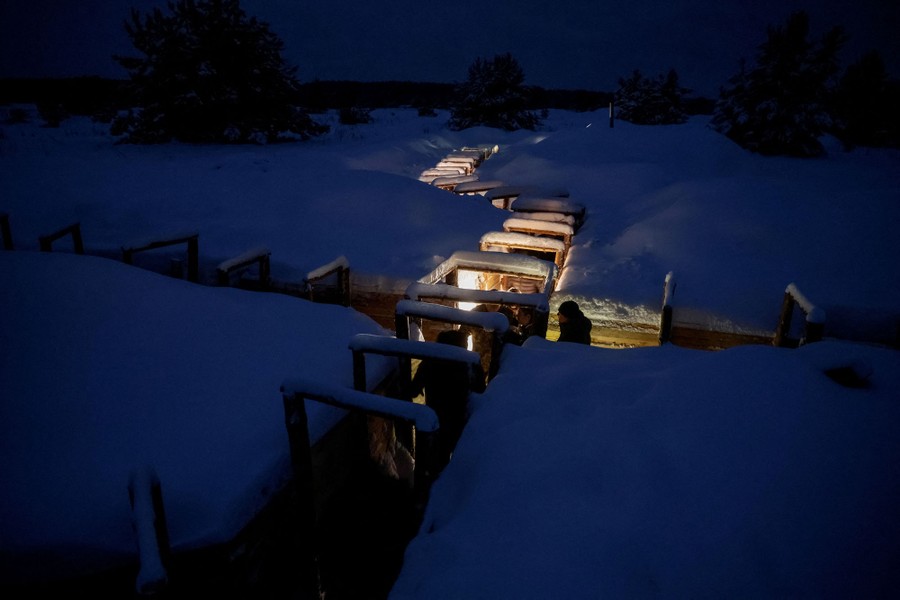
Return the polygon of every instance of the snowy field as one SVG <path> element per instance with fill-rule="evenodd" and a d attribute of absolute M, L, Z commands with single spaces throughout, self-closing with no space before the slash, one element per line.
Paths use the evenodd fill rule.
<path fill-rule="evenodd" d="M 353 310 L 284 297 L 195 285 L 120 264 L 119 248 L 128 242 L 175 231 L 199 231 L 202 273 L 208 279 L 217 263 L 260 245 L 272 250 L 273 277 L 294 280 L 343 255 L 356 278 L 393 288 L 420 278 L 456 250 L 474 250 L 484 232 L 499 230 L 506 215 L 479 196 L 458 197 L 416 181 L 419 173 L 464 145 L 499 144 L 500 152 L 481 165 L 479 177 L 567 190 L 588 209 L 554 301 L 579 298 L 588 314 L 656 322 L 666 273 L 677 275 L 676 319 L 729 329 L 772 333 L 786 284 L 794 283 L 829 315 L 825 330 L 895 339 L 900 288 L 900 152 L 862 149 L 846 154 L 834 143 L 821 161 L 751 156 L 705 126 L 704 117 L 670 127 L 607 126 L 607 113 L 553 112 L 540 132 L 446 131 L 446 112 L 429 119 L 398 109 L 375 111 L 372 126 L 341 127 L 310 143 L 260 147 L 114 146 L 103 125 L 72 118 L 59 129 L 3 124 L 0 142 L 0 213 L 8 213 L 17 252 L 0 252 L 0 476 L 1 577 L 39 575 L 39 569 L 89 567 L 135 554 L 126 487 L 130 470 L 152 463 L 162 481 L 175 549 L 227 538 L 289 472 L 279 386 L 288 377 L 351 385 L 349 339 L 355 333 L 389 333 Z M 896 565 L 900 559 L 900 442 L 900 359 L 896 350 L 832 339 L 793 350 L 749 346 L 712 354 L 668 347 L 617 352 L 534 340 L 506 354 L 499 376 L 479 398 L 453 461 L 436 484 L 420 536 L 410 546 L 394 597 L 705 596 L 891 597 L 899 591 Z M 37 253 L 38 237 L 79 221 L 88 255 Z M 824 374 L 829 368 L 851 366 L 865 386 L 846 388 Z M 337 415 L 323 412 L 314 421 L 324 430 Z"/>

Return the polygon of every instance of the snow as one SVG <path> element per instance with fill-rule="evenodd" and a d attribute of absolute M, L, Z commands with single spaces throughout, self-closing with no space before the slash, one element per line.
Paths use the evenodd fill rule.
<path fill-rule="evenodd" d="M 498 230 L 509 215 L 481 196 L 459 196 L 418 181 L 418 174 L 459 147 L 498 144 L 501 150 L 478 166 L 480 178 L 545 189 L 566 188 L 586 212 L 551 303 L 576 298 L 586 313 L 658 323 L 665 282 L 677 278 L 673 318 L 732 330 L 774 332 L 786 286 L 791 284 L 826 315 L 824 341 L 790 349 L 751 345 L 713 353 L 673 347 L 609 350 L 532 338 L 522 347 L 507 347 L 486 393 L 473 396 L 472 415 L 451 462 L 435 483 L 419 535 L 410 544 L 391 598 L 704 597 L 896 597 L 900 591 L 900 437 L 900 358 L 897 351 L 872 342 L 896 342 L 900 285 L 900 152 L 864 149 L 845 154 L 832 142 L 824 159 L 765 158 L 749 154 L 708 128 L 703 117 L 675 127 L 604 126 L 607 114 L 552 112 L 540 132 L 445 129 L 447 114 L 419 118 L 414 109 L 373 110 L 374 124 L 335 128 L 327 137 L 307 143 L 258 147 L 113 145 L 103 125 L 71 118 L 60 129 L 5 124 L 0 142 L 0 184 L 17 251 L 0 253 L 0 580 L 59 575 L 135 559 L 138 552 L 127 488 L 132 470 L 151 465 L 159 477 L 174 552 L 228 538 L 252 516 L 290 474 L 280 386 L 298 382 L 330 393 L 352 389 L 351 340 L 358 334 L 391 334 L 351 308 L 316 304 L 283 295 L 197 285 L 150 271 L 178 248 L 141 254 L 134 267 L 121 264 L 121 243 L 174 231 L 198 231 L 203 281 L 223 261 L 262 245 L 271 250 L 272 278 L 294 282 L 343 255 L 358 285 L 404 290 L 453 258 L 489 263 L 475 251 L 483 233 Z M 61 239 L 50 254 L 37 252 L 39 236 L 80 221 L 88 257 L 71 254 Z M 315 440 L 338 420 L 341 410 L 310 403 Z M 377 382 L 393 359 L 367 359 L 368 382 Z M 852 388 L 829 376 L 850 371 Z"/>
<path fill-rule="evenodd" d="M 549 252 L 564 252 L 566 248 L 564 242 L 558 239 L 545 237 L 539 237 L 524 233 L 502 231 L 486 232 L 480 240 L 480 244 L 487 250 L 493 250 L 493 247 L 502 247 L 506 246 L 535 248 Z"/>
<path fill-rule="evenodd" d="M 439 429 L 438 419 L 432 408 L 425 405 L 411 402 L 400 402 L 392 398 L 361 392 L 350 388 L 324 384 L 316 380 L 300 378 L 286 380 L 282 385 L 282 391 L 285 395 L 322 400 L 348 408 L 354 408 L 384 415 L 394 415 L 404 420 L 415 424 L 416 428 L 426 432 L 433 432 Z"/>
<path fill-rule="evenodd" d="M 489 332 L 505 333 L 509 327 L 509 322 L 506 316 L 496 312 L 482 312 L 463 310 L 438 304 L 403 299 L 397 302 L 396 311 L 397 316 L 415 317 L 444 322 L 450 322 L 479 327 Z"/>

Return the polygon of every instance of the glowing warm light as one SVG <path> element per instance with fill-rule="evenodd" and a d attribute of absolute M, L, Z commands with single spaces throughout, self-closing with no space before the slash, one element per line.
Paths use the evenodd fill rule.
<path fill-rule="evenodd" d="M 483 281 L 481 275 L 476 271 L 457 270 L 457 288 L 477 290 L 482 289 Z M 458 308 L 465 310 L 472 310 L 478 303 L 466 302 L 458 302 Z"/>

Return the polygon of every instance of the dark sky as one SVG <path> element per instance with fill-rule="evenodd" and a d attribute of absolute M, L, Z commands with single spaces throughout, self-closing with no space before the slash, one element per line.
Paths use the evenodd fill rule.
<path fill-rule="evenodd" d="M 265 21 L 285 42 L 285 57 L 296 66 L 300 79 L 401 80 L 451 82 L 465 80 L 467 67 L 474 59 L 511 51 L 523 68 L 528 84 L 562 88 L 614 89 L 618 78 L 639 67 L 646 75 L 677 68 L 683 85 L 710 96 L 736 69 L 741 56 L 752 59 L 768 25 L 782 23 L 793 10 L 807 9 L 815 38 L 834 25 L 842 25 L 851 37 L 844 54 L 845 65 L 869 49 L 878 49 L 895 77 L 900 71 L 900 3 L 896 0 L 683 0 L 679 1 L 501 0 L 397 0 L 381 3 L 369 1 L 243 0 L 243 9 Z M 142 10 L 165 5 L 164 0 L 0 0 L 0 77 L 28 77 L 97 75 L 112 77 L 127 76 L 110 57 L 115 53 L 128 53 L 132 49 L 122 25 L 132 6 Z"/>

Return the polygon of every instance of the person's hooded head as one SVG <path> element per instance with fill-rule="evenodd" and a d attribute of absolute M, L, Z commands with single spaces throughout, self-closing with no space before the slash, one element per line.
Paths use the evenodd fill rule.
<path fill-rule="evenodd" d="M 582 313 L 577 303 L 571 300 L 567 300 L 560 304 L 558 310 L 558 314 L 563 322 L 574 319 L 582 315 Z"/>

